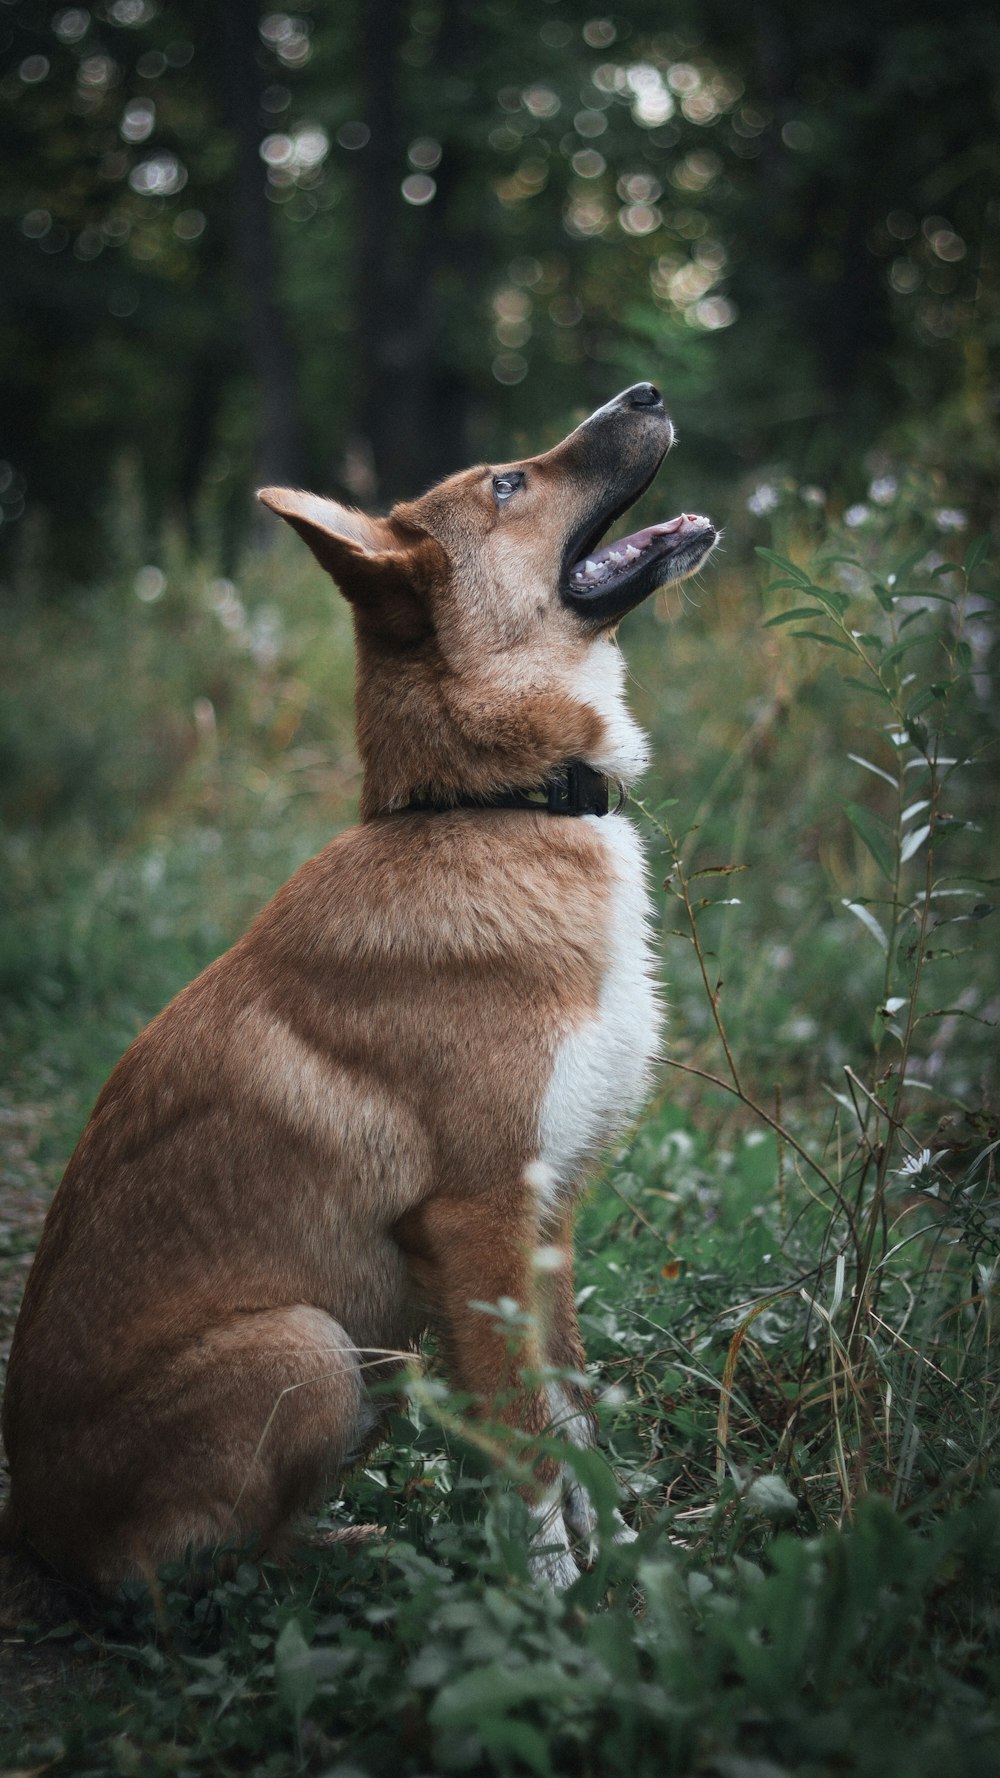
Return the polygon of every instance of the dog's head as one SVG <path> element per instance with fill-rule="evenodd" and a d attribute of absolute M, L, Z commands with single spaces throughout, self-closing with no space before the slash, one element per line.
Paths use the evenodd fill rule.
<path fill-rule="evenodd" d="M 601 546 L 602 537 L 650 485 L 674 437 L 659 391 L 643 382 L 615 397 L 549 452 L 516 463 L 477 467 L 455 475 L 380 519 L 297 490 L 267 488 L 258 497 L 298 530 L 353 606 L 357 633 L 359 741 L 366 769 L 365 813 L 401 806 L 418 791 L 442 797 L 536 784 L 566 758 L 585 758 L 597 768 L 628 780 L 642 767 L 644 747 L 620 700 L 620 664 L 612 635 L 621 617 L 662 585 L 685 578 L 705 561 L 718 536 L 709 520 L 687 513 Z"/>

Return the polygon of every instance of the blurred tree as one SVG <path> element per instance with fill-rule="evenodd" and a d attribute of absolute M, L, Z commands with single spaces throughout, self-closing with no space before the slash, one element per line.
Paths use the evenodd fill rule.
<path fill-rule="evenodd" d="M 834 11 L 817 0 L 761 0 L 735 11 L 720 0 L 639 0 L 604 18 L 578 0 L 304 0 L 286 14 L 247 0 L 106 0 L 89 8 L 0 0 L 0 233 L 7 272 L 0 307 L 5 425 L 1 540 L 31 524 L 54 562 L 77 577 L 93 572 L 123 460 L 137 465 L 148 536 L 174 512 L 213 546 L 232 549 L 246 525 L 252 477 L 298 477 L 383 502 L 469 460 L 537 442 L 634 375 L 662 378 L 686 439 L 681 477 L 713 481 L 771 462 L 846 487 L 862 454 L 905 413 L 925 412 L 984 483 L 996 436 L 997 147 L 995 83 L 1000 23 L 975 0 L 942 17 L 934 0 L 848 0 Z"/>
<path fill-rule="evenodd" d="M 697 7 L 702 30 L 718 55 L 736 60 L 746 81 L 746 99 L 726 121 L 727 147 L 735 159 L 721 206 L 731 247 L 731 290 L 742 324 L 720 344 L 720 387 L 735 396 L 753 452 L 787 454 L 802 472 L 836 480 L 841 465 L 916 402 L 927 410 L 948 402 L 956 388 L 967 388 L 987 425 L 992 397 L 983 370 L 983 348 L 995 351 L 998 206 L 997 68 L 1000 64 L 1000 18 L 974 1 L 944 14 L 934 0 L 889 0 L 831 8 L 817 0 L 759 0 L 743 13 L 714 0 Z M 781 373 L 783 353 L 790 353 L 799 373 L 793 382 Z"/>
<path fill-rule="evenodd" d="M 234 141 L 233 189 L 230 219 L 232 260 L 242 273 L 248 330 L 248 357 L 260 395 L 255 472 L 260 483 L 298 482 L 303 466 L 298 410 L 295 361 L 280 300 L 277 258 L 260 154 L 263 83 L 261 60 L 261 10 L 259 0 L 220 0 L 219 19 L 221 27 L 216 66 L 224 116 Z"/>
<path fill-rule="evenodd" d="M 157 15 L 149 0 L 115 0 L 99 22 L 82 8 L 54 8 L 21 0 L 0 10 L 4 68 L 0 81 L 0 194 L 5 260 L 10 270 L 0 301 L 8 487 L 26 500 L 54 565 L 78 579 L 95 571 L 117 526 L 98 522 L 121 498 L 122 464 L 138 469 L 151 533 L 177 504 L 192 509 L 214 444 L 222 390 L 240 365 L 232 347 L 234 300 L 220 226 L 232 155 L 206 91 L 206 68 L 179 8 Z"/>

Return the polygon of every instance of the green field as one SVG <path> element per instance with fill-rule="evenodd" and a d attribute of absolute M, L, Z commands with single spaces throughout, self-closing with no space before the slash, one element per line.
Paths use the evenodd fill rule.
<path fill-rule="evenodd" d="M 331 1523 L 376 1520 L 386 1537 L 278 1572 L 245 1554 L 233 1578 L 192 1599 L 183 1579 L 49 1630 L 3 1632 L 0 1768 L 61 1774 L 557 1774 L 748 1778 L 994 1774 L 1000 1767 L 1000 1564 L 996 1027 L 1000 988 L 995 930 L 996 582 L 986 550 L 912 488 L 850 527 L 782 488 L 769 519 L 738 517 L 724 555 L 684 597 L 637 614 L 625 627 L 635 709 L 656 740 L 656 764 L 638 793 L 661 899 L 668 1052 L 650 1110 L 596 1182 L 579 1218 L 577 1287 L 609 1460 L 575 1454 L 607 1523 L 616 1500 L 641 1533 L 633 1547 L 601 1545 L 594 1568 L 564 1597 L 529 1582 L 515 1444 L 482 1439 L 429 1362 L 386 1444 L 329 1508 Z M 0 1198 L 0 1264 L 7 1331 L 41 1213 L 108 1068 L 146 1019 L 229 942 L 300 861 L 352 818 L 359 783 L 350 712 L 351 646 L 347 614 L 292 540 L 223 581 L 174 547 L 152 567 L 132 558 L 90 599 L 10 605 L 0 748 L 5 805 L 0 972 L 6 1158 Z"/>

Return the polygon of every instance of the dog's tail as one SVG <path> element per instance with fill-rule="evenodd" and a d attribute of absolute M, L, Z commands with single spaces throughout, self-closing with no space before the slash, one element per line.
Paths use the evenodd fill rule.
<path fill-rule="evenodd" d="M 49 1628 L 75 1614 L 68 1594 L 56 1577 L 21 1538 L 8 1506 L 0 1511 L 0 1629 L 14 1629 L 27 1625 Z"/>

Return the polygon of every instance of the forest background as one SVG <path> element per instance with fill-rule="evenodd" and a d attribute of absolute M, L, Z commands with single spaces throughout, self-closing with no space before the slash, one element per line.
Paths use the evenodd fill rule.
<path fill-rule="evenodd" d="M 0 0 L 0 783 L 1 1333 L 7 1339 L 46 1205 L 104 1076 L 139 1028 L 357 808 L 349 619 L 304 549 L 253 505 L 255 485 L 290 481 L 379 509 L 472 460 L 505 461 L 544 447 L 626 383 L 650 377 L 663 388 L 680 442 L 634 522 L 705 510 L 725 529 L 723 548 L 684 598 L 661 596 L 622 627 L 635 709 L 655 740 L 655 764 L 639 795 L 662 907 L 669 1059 L 653 1106 L 583 1207 L 578 1286 L 604 1431 L 640 1544 L 606 1548 L 567 1601 L 529 1586 L 517 1504 L 463 1439 L 464 1405 L 417 1377 L 393 1442 L 330 1511 L 388 1525 L 387 1544 L 283 1576 L 250 1560 L 197 1607 L 175 1576 L 156 1599 L 41 1637 L 23 1627 L 0 1644 L 0 1741 L 9 1765 L 72 1772 L 637 1772 L 775 1778 L 775 1773 L 992 1774 L 999 1758 L 996 1290 L 1000 1287 L 996 1064 L 996 472 L 1000 398 L 1000 21 L 971 0 L 631 3 L 607 14 L 569 0 L 304 0 L 287 14 L 247 0 L 114 0 L 89 8 Z M 596 1458 L 587 1478 L 608 1514 L 616 1488 Z"/>
<path fill-rule="evenodd" d="M 964 4 L 946 17 L 931 0 L 876 4 L 632 4 L 624 14 L 597 18 L 567 0 L 313 5 L 287 15 L 235 0 L 205 6 L 133 0 L 88 9 L 4 0 L 0 184 L 5 271 L 0 313 L 6 462 L 3 471 L 4 543 L 81 581 L 106 565 L 106 527 L 131 477 L 150 539 L 168 522 L 232 559 L 246 537 L 253 481 L 299 481 L 384 504 L 463 464 L 551 436 L 637 373 L 662 379 L 684 443 L 680 486 L 732 506 L 734 487 L 774 463 L 848 501 L 858 490 L 866 453 L 896 449 L 942 469 L 984 499 L 991 490 L 996 418 L 985 368 L 996 325 L 996 23 L 989 8 Z"/>

